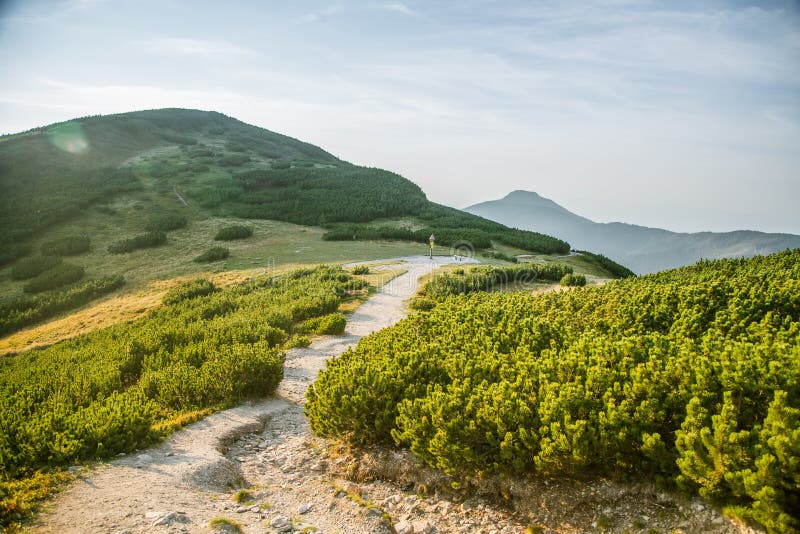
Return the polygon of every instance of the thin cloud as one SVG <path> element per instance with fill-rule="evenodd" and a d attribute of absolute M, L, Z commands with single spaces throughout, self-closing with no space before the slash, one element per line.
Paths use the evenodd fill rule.
<path fill-rule="evenodd" d="M 255 50 L 222 40 L 210 40 L 183 38 L 165 37 L 130 43 L 148 53 L 163 55 L 212 57 L 251 56 L 258 55 Z"/>
<path fill-rule="evenodd" d="M 339 13 L 344 9 L 339 5 L 332 5 L 325 8 L 303 15 L 299 20 L 303 23 L 315 23 L 328 18 Z"/>
<path fill-rule="evenodd" d="M 390 3 L 380 5 L 381 9 L 382 9 L 402 14 L 407 16 L 416 17 L 417 13 L 413 10 L 404 4 L 399 2 L 394 3 Z"/>

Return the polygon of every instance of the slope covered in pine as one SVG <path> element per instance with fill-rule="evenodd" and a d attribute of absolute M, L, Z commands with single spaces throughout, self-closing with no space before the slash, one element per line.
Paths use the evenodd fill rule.
<path fill-rule="evenodd" d="M 312 430 L 322 436 L 335 436 L 359 444 L 394 444 L 408 448 L 421 460 L 463 484 L 490 475 L 584 478 L 610 476 L 622 479 L 648 479 L 683 488 L 728 507 L 732 513 L 755 520 L 773 532 L 794 532 L 800 527 L 798 473 L 800 449 L 800 251 L 789 251 L 765 257 L 716 261 L 593 287 L 541 294 L 471 291 L 468 272 L 461 272 L 433 282 L 424 292 L 433 309 L 363 339 L 355 349 L 330 362 L 308 394 L 307 411 Z"/>

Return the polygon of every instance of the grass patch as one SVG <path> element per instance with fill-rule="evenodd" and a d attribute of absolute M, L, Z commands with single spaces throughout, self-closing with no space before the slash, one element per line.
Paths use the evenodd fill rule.
<path fill-rule="evenodd" d="M 198 421 L 207 416 L 212 414 L 215 410 L 208 408 L 204 409 L 194 410 L 177 414 L 173 417 L 157 423 L 151 427 L 153 432 L 158 435 L 163 437 L 168 435 L 175 431 Z"/>
<path fill-rule="evenodd" d="M 240 504 L 248 502 L 253 502 L 254 498 L 253 494 L 247 490 L 240 490 L 234 494 L 233 498 L 234 502 Z"/>
<path fill-rule="evenodd" d="M 241 524 L 233 520 L 223 516 L 219 516 L 212 519 L 209 523 L 209 527 L 214 531 L 235 534 L 240 534 L 244 532 Z"/>
<path fill-rule="evenodd" d="M 32 476 L 21 480 L 14 480 L 0 479 L 0 524 L 6 532 L 14 532 L 19 530 L 23 521 L 37 511 L 40 504 L 61 489 L 69 482 L 73 480 L 72 476 L 63 471 L 54 471 L 46 473 L 38 472 Z"/>

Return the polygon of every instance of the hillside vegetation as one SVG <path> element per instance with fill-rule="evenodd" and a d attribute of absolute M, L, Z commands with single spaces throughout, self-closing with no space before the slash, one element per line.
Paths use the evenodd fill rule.
<path fill-rule="evenodd" d="M 391 171 L 357 166 L 340 160 L 318 147 L 209 111 L 163 109 L 77 119 L 0 138 L 0 305 L 20 301 L 29 293 L 60 301 L 46 313 L 29 313 L 25 321 L 5 321 L 5 333 L 14 325 L 24 326 L 86 304 L 89 296 L 99 297 L 103 292 L 83 292 L 83 298 L 60 299 L 55 292 L 76 292 L 84 281 L 114 278 L 124 274 L 129 289 L 137 289 L 145 282 L 208 270 L 252 268 L 255 264 L 347 261 L 423 253 L 430 234 L 437 235 L 437 253 L 479 254 L 501 260 L 515 260 L 511 254 L 566 254 L 570 244 L 540 233 L 519 230 L 430 202 L 418 186 Z M 305 227 L 282 226 L 292 233 L 284 237 L 261 231 L 269 220 L 297 224 Z M 602 276 L 613 276 L 601 262 L 587 255 L 588 271 L 602 271 Z M 248 240 L 225 248 L 214 248 L 213 240 Z"/>
<path fill-rule="evenodd" d="M 293 271 L 281 277 L 259 277 L 220 291 L 208 280 L 193 280 L 174 288 L 163 297 L 165 306 L 132 323 L 117 325 L 39 350 L 0 359 L 0 524 L 6 525 L 16 512 L 26 512 L 28 504 L 19 492 L 19 481 L 37 478 L 37 472 L 87 459 L 100 459 L 145 446 L 173 428 L 205 413 L 206 409 L 218 409 L 252 396 L 262 397 L 272 394 L 283 376 L 284 347 L 294 344 L 295 337 L 315 332 L 342 330 L 344 317 L 336 312 L 341 301 L 352 291 L 365 285 L 338 268 L 323 267 Z"/>
<path fill-rule="evenodd" d="M 434 308 L 363 339 L 355 349 L 328 363 L 308 397 L 306 408 L 312 429 L 319 435 L 342 437 L 360 444 L 383 443 L 405 446 L 426 463 L 456 477 L 479 473 L 536 474 L 567 477 L 604 476 L 647 478 L 692 491 L 727 506 L 731 512 L 759 522 L 773 532 L 795 532 L 800 523 L 800 250 L 746 260 L 722 260 L 601 286 L 544 294 L 468 292 L 434 283 L 426 293 Z"/>
<path fill-rule="evenodd" d="M 182 190 L 201 212 L 220 216 L 277 220 L 313 226 L 335 223 L 365 223 L 379 219 L 403 216 L 417 216 L 433 229 L 445 228 L 446 244 L 472 240 L 475 248 L 491 247 L 490 239 L 535 252 L 568 252 L 569 244 L 537 233 L 510 229 L 497 223 L 431 203 L 419 187 L 399 175 L 383 170 L 356 166 L 340 160 L 314 146 L 211 112 L 165 109 L 77 119 L 0 140 L 0 245 L 29 237 L 96 204 L 105 204 L 118 194 L 136 192 L 167 194 Z M 181 213 L 166 219 L 161 215 L 144 213 L 147 232 L 170 231 L 188 223 Z M 420 241 L 418 236 L 382 235 L 374 237 Z M 138 248 L 135 242 L 121 242 L 119 251 Z"/>

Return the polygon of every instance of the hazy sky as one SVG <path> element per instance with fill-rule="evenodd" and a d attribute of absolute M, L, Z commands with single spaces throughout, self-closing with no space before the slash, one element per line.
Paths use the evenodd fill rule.
<path fill-rule="evenodd" d="M 543 1 L 252 1 L 102 0 L 0 1 L 0 132 L 9 133 L 78 116 L 162 107 L 182 107 L 214 110 L 316 144 L 350 162 L 393 169 L 419 184 L 432 200 L 458 207 L 502 196 L 514 189 L 531 189 L 597 221 L 617 220 L 683 231 L 749 229 L 800 233 L 800 8 L 797 2 L 569 0 Z"/>

